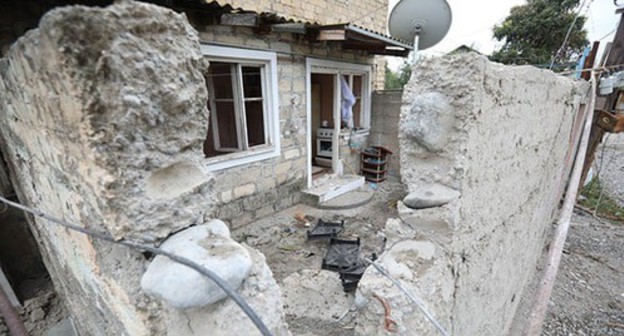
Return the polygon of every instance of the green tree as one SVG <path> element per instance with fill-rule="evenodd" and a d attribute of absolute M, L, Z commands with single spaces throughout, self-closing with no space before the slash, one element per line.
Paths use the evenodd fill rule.
<path fill-rule="evenodd" d="M 411 76 L 411 68 L 410 64 L 405 60 L 398 73 L 395 72 L 390 69 L 386 63 L 385 70 L 385 87 L 383 87 L 387 90 L 398 90 L 402 89 L 406 85 L 409 80 Z"/>
<path fill-rule="evenodd" d="M 581 15 L 575 22 L 565 48 L 559 50 L 565 39 L 566 35 L 577 15 L 580 0 L 528 0 L 527 4 L 520 6 L 513 7 L 509 15 L 502 24 L 493 27 L 494 38 L 504 43 L 500 50 L 494 52 L 490 58 L 491 60 L 507 64 L 528 64 L 548 66 L 556 54 L 557 66 L 566 63 L 573 54 L 580 54 L 588 43 L 587 36 L 587 31 L 583 28 L 587 18 Z"/>

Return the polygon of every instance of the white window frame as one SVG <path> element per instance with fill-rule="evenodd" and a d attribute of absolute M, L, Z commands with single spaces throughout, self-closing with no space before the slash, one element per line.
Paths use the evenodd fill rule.
<path fill-rule="evenodd" d="M 308 172 L 307 181 L 308 188 L 312 187 L 312 153 L 311 146 L 316 146 L 312 142 L 312 131 L 311 90 L 311 77 L 313 73 L 332 74 L 337 76 L 334 85 L 336 99 L 334 109 L 335 109 L 334 122 L 334 130 L 332 165 L 335 172 L 338 172 L 339 148 L 339 137 L 341 132 L 340 123 L 340 111 L 341 93 L 339 76 L 344 75 L 363 75 L 362 85 L 361 118 L 363 130 L 358 131 L 357 134 L 370 134 L 371 112 L 372 84 L 372 65 L 368 65 L 312 58 L 306 58 L 306 85 L 307 107 L 307 115 L 306 119 L 308 136 L 307 137 L 307 167 Z"/>
<path fill-rule="evenodd" d="M 275 52 L 259 51 L 202 44 L 201 49 L 203 55 L 208 61 L 234 63 L 238 73 L 242 66 L 263 66 L 262 74 L 264 107 L 265 138 L 266 144 L 248 149 L 243 149 L 241 139 L 244 129 L 244 121 L 237 122 L 238 140 L 239 148 L 235 152 L 205 159 L 208 171 L 216 171 L 272 158 L 279 156 L 281 151 L 279 125 L 278 85 L 277 76 L 277 57 Z M 210 123 L 216 122 L 217 114 L 212 107 L 210 114 Z M 235 95 L 240 95 L 236 88 L 243 83 L 233 86 Z M 215 142 L 215 147 L 219 146 L 219 142 Z M 209 91 L 211 98 L 215 96 Z M 238 97 L 233 97 L 236 103 Z M 215 134 L 215 139 L 218 139 L 218 134 Z M 242 124 L 243 130 L 238 129 Z M 209 84 L 208 89 L 213 90 Z M 237 113 L 235 118 L 240 118 Z M 234 76 L 240 80 L 240 76 Z M 213 98 L 210 104 L 214 104 Z"/>

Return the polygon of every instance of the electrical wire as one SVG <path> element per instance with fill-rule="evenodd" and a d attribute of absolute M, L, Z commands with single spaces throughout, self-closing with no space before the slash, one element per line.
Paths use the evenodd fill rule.
<path fill-rule="evenodd" d="M 551 63 L 548 70 L 552 70 L 556 61 L 559 56 L 563 51 L 570 37 L 571 33 L 575 26 L 577 21 L 580 16 L 584 6 L 585 6 L 586 1 L 583 1 L 574 19 L 567 32 L 563 42 L 561 46 L 553 57 Z M 591 4 L 594 0 L 590 0 L 586 9 L 588 9 Z"/>
<path fill-rule="evenodd" d="M 423 312 L 426 317 L 433 325 L 441 335 L 445 336 L 449 336 L 449 334 L 441 325 L 429 311 L 421 301 L 417 298 L 410 292 L 397 280 L 391 276 L 389 274 L 382 266 L 375 262 L 370 259 L 365 259 L 365 261 L 372 265 L 378 272 L 387 278 L 398 288 L 402 291 L 405 296 Z"/>
<path fill-rule="evenodd" d="M 96 232 L 67 222 L 49 215 L 43 212 L 12 201 L 0 196 L 0 201 L 6 204 L 38 217 L 45 219 L 53 223 L 74 231 L 82 233 L 88 236 L 115 244 L 126 246 L 137 250 L 144 251 L 163 256 L 173 261 L 186 266 L 194 270 L 208 278 L 214 282 L 237 304 L 256 326 L 263 336 L 273 336 L 273 335 L 255 312 L 240 295 L 233 290 L 226 282 L 213 272 L 191 260 L 152 246 L 137 242 L 123 239 L 118 240 L 106 233 Z"/>
<path fill-rule="evenodd" d="M 601 41 L 608 37 L 615 32 L 616 32 L 617 28 L 614 28 L 614 29 L 610 31 L 610 32 L 606 34 L 602 37 L 598 39 L 597 40 L 597 41 Z"/>
<path fill-rule="evenodd" d="M 348 20 L 349 23 L 353 23 L 358 21 L 373 13 L 385 8 L 388 8 L 388 4 L 387 3 L 383 5 L 364 14 L 355 18 Z"/>

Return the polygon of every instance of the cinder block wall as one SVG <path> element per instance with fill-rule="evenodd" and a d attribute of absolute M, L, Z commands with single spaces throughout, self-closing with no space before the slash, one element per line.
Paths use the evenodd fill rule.
<path fill-rule="evenodd" d="M 389 166 L 389 174 L 399 177 L 400 171 L 400 153 L 398 137 L 400 112 L 401 111 L 403 90 L 386 90 L 374 92 L 372 98 L 371 125 L 371 132 L 369 141 L 370 145 L 383 146 L 387 148 L 393 152 Z"/>
<path fill-rule="evenodd" d="M 404 241 L 400 248 L 389 243 L 388 251 L 379 259 L 383 264 L 394 257 L 395 263 L 386 263 L 391 274 L 402 279 L 406 287 L 421 298 L 452 335 L 507 335 L 528 282 L 535 276 L 537 263 L 542 253 L 559 204 L 560 186 L 567 178 L 566 155 L 573 142 L 572 131 L 581 106 L 587 98 L 588 86 L 586 82 L 580 82 L 529 66 L 513 67 L 490 63 L 485 57 L 474 54 L 465 54 L 425 60 L 419 63 L 404 93 L 399 132 L 402 180 L 411 193 L 432 185 L 441 185 L 458 191 L 460 196 L 441 206 L 417 210 L 399 204 L 400 221 L 389 221 L 386 232 L 392 242 Z M 373 292 L 389 299 L 393 309 L 402 311 L 395 316 L 401 333 L 432 335 L 437 333 L 430 323 L 408 303 L 402 294 L 376 273 L 368 271 L 360 283 L 359 293 L 368 298 Z M 364 336 L 383 332 L 378 322 L 377 302 L 373 299 L 359 317 L 358 332 Z"/>
<path fill-rule="evenodd" d="M 361 53 L 345 51 L 336 46 L 312 45 L 305 41 L 299 41 L 291 34 L 276 34 L 261 36 L 254 34 L 252 29 L 241 27 L 213 26 L 194 26 L 198 29 L 201 42 L 272 50 L 277 52 L 280 127 L 281 155 L 275 158 L 214 172 L 214 187 L 218 192 L 214 216 L 230 223 L 233 228 L 238 228 L 260 218 L 298 203 L 301 196 L 300 191 L 306 188 L 307 169 L 306 78 L 306 56 L 371 65 L 374 59 Z M 341 141 L 341 157 L 357 170 L 358 155 L 350 152 L 346 141 Z"/>

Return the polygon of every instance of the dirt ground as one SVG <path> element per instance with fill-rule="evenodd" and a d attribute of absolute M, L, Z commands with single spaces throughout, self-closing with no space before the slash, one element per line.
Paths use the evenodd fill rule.
<path fill-rule="evenodd" d="M 624 224 L 597 220 L 590 214 L 576 213 L 573 218 L 550 304 L 542 335 L 572 336 L 589 335 L 624 335 Z"/>
<path fill-rule="evenodd" d="M 287 320 L 294 335 L 310 336 L 315 335 L 336 335 L 345 336 L 353 334 L 352 311 L 354 295 L 343 291 L 341 282 L 337 273 L 321 270 L 322 261 L 327 251 L 328 240 L 307 240 L 307 231 L 317 223 L 318 219 L 335 222 L 345 220 L 344 230 L 338 237 L 348 239 L 361 238 L 361 256 L 370 257 L 372 253 L 380 255 L 384 248 L 385 238 L 382 232 L 388 218 L 397 218 L 396 201 L 402 199 L 405 195 L 404 187 L 397 181 L 389 181 L 378 185 L 372 201 L 365 205 L 351 210 L 324 210 L 302 204 L 290 208 L 241 228 L 232 232 L 232 237 L 261 251 L 266 257 L 268 263 L 283 293 Z M 297 214 L 304 215 L 312 226 L 308 228 L 294 218 Z"/>
<path fill-rule="evenodd" d="M 550 305 L 550 310 L 546 318 L 543 335 L 571 336 L 584 335 L 624 335 L 624 223 L 598 219 L 585 212 L 576 212 L 572 220 L 572 225 L 569 232 Z M 599 177 L 608 196 L 624 205 L 624 144 L 624 135 L 611 135 L 599 150 L 596 160 L 595 171 L 600 171 Z"/>

